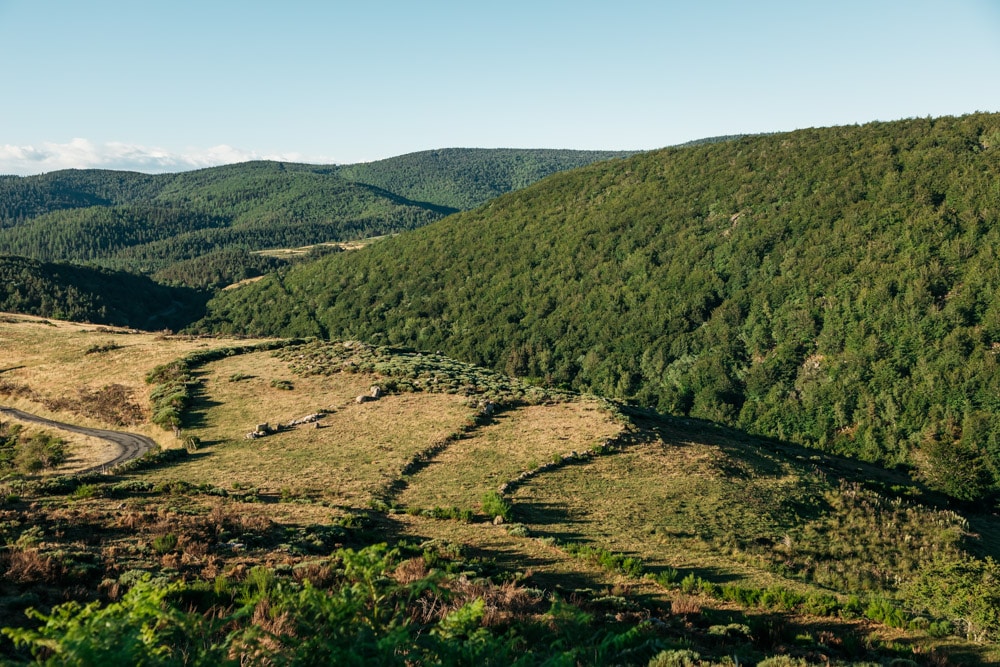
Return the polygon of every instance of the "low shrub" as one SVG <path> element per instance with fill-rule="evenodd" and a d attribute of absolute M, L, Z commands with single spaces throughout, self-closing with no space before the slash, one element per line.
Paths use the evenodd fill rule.
<path fill-rule="evenodd" d="M 653 657 L 648 663 L 648 667 L 696 667 L 701 664 L 701 657 L 699 653 L 688 649 L 664 650 Z"/>
<path fill-rule="evenodd" d="M 152 542 L 152 549 L 158 554 L 162 555 L 168 553 L 176 548 L 178 543 L 178 538 L 175 534 L 169 533 L 156 537 Z"/>
<path fill-rule="evenodd" d="M 671 587 L 676 582 L 679 575 L 678 570 L 672 567 L 664 567 L 661 571 L 654 573 L 647 573 L 648 577 L 663 587 Z"/>
<path fill-rule="evenodd" d="M 80 485 L 74 490 L 70 496 L 74 500 L 81 500 L 99 497 L 103 494 L 103 487 L 95 484 L 85 484 Z"/>
<path fill-rule="evenodd" d="M 506 529 L 509 534 L 515 537 L 530 537 L 530 530 L 524 523 L 514 523 L 506 525 Z"/>
<path fill-rule="evenodd" d="M 873 597 L 869 602 L 864 611 L 864 616 L 873 621 L 895 628 L 903 628 L 907 627 L 908 620 L 904 612 L 887 599 L 880 597 Z"/>
<path fill-rule="evenodd" d="M 490 517 L 501 517 L 504 521 L 508 521 L 512 520 L 513 514 L 512 504 L 495 491 L 491 491 L 484 494 L 482 498 L 481 503 L 483 513 Z"/>

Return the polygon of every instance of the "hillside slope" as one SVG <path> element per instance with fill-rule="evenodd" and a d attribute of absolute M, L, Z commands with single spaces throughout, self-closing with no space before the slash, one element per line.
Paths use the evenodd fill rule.
<path fill-rule="evenodd" d="M 350 183 L 337 176 L 286 168 L 283 164 L 262 162 L 214 168 L 156 178 L 157 190 L 124 202 L 55 210 L 23 221 L 0 232 L 0 245 L 6 252 L 48 261 L 85 261 L 139 273 L 153 273 L 181 261 L 194 259 L 222 249 L 252 250 L 273 247 L 298 246 L 321 241 L 359 238 L 410 229 L 442 217 L 452 210 L 425 204 L 417 205 L 369 186 Z"/>
<path fill-rule="evenodd" d="M 384 160 L 338 167 L 337 173 L 346 179 L 375 186 L 416 201 L 430 202 L 460 210 L 472 209 L 499 195 L 523 188 L 553 173 L 584 166 L 594 162 L 626 157 L 635 152 L 627 152 L 533 149 L 469 149 L 452 148 L 413 153 Z"/>
<path fill-rule="evenodd" d="M 165 450 L 102 475 L 1 479 L 0 626 L 5 639 L 25 631 L 30 643 L 0 641 L 0 657 L 21 664 L 31 659 L 27 647 L 107 657 L 107 664 L 139 664 L 144 658 L 122 659 L 122 647 L 190 661 L 208 646 L 228 648 L 210 664 L 236 664 L 243 655 L 262 656 L 235 637 L 264 630 L 275 663 L 296 652 L 301 636 L 345 644 L 348 659 L 376 641 L 394 665 L 436 635 L 458 650 L 493 637 L 511 642 L 512 655 L 491 653 L 481 664 L 763 665 L 996 664 L 1000 634 L 996 518 L 945 511 L 901 474 L 687 419 L 664 418 L 599 399 L 544 389 L 442 356 L 343 341 L 258 341 L 163 335 L 1 315 L 0 334 L 6 356 L 0 372 L 0 403 L 67 423 L 119 428 L 126 408 L 130 430 L 152 436 Z M 460 635 L 428 630 L 470 602 Z M 421 579 L 432 576 L 396 607 L 385 588 Z M 24 613 L 29 606 L 47 615 L 66 602 L 56 623 L 40 624 Z M 68 442 L 68 456 L 78 461 L 93 451 L 93 442 Z M 127 634 L 145 627 L 142 642 L 105 637 L 108 624 Z M 416 659 L 417 664 L 470 664 L 466 658 Z M 561 659 L 531 659 L 534 650 L 562 653 Z M 175 628 L 200 638 L 189 650 Z M 16 428 L 4 413 L 0 442 Z M 397 646 L 410 631 L 416 643 L 404 653 Z M 650 664 L 662 650 L 685 648 Z M 301 606 L 314 592 L 321 607 Z M 316 664 L 315 651 L 296 662 Z"/>
<path fill-rule="evenodd" d="M 47 263 L 25 258 L 0 255 L 0 310 L 61 319 L 150 329 L 179 328 L 202 312 L 207 295 L 191 289 L 161 285 L 147 278 L 124 272 L 59 263 Z"/>
<path fill-rule="evenodd" d="M 37 176 L 0 178 L 0 252 L 42 260 L 86 262 L 136 273 L 152 274 L 160 272 L 191 285 L 206 273 L 205 262 L 219 265 L 219 258 L 200 260 L 207 255 L 226 250 L 231 275 L 257 268 L 248 251 L 372 237 L 417 228 L 462 208 L 471 208 L 496 195 L 525 186 L 553 172 L 621 155 L 608 152 L 451 149 L 404 156 L 362 165 L 324 166 L 270 162 L 251 162 L 181 173 L 155 175 L 99 170 L 68 170 Z"/>
<path fill-rule="evenodd" d="M 1000 115 L 978 114 L 959 118 L 925 119 L 801 131 L 656 152 L 560 174 L 483 207 L 355 253 L 334 256 L 215 298 L 204 326 L 221 330 L 356 337 L 433 350 L 544 382 L 627 398 L 668 413 L 695 416 L 869 460 L 915 465 L 927 483 L 963 500 L 994 495 L 1000 477 L 1000 380 L 995 352 L 1000 345 L 999 269 Z"/>

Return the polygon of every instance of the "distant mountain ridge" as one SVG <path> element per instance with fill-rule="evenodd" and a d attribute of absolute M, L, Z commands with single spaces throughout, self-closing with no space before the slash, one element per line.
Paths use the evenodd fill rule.
<path fill-rule="evenodd" d="M 376 186 L 416 201 L 431 202 L 461 210 L 472 209 L 501 194 L 523 188 L 551 174 L 601 161 L 633 155 L 636 151 L 594 151 L 535 149 L 476 149 L 448 148 L 418 152 L 384 160 L 338 167 L 336 172 L 348 180 Z"/>
<path fill-rule="evenodd" d="M 66 170 L 30 177 L 0 177 L 0 252 L 47 261 L 87 262 L 149 275 L 166 270 L 179 263 L 192 267 L 191 276 L 204 275 L 198 259 L 225 250 L 236 274 L 255 264 L 248 252 L 261 249 L 360 239 L 417 228 L 463 208 L 475 207 L 495 195 L 526 185 L 553 172 L 623 155 L 615 152 L 581 151 L 450 149 L 408 155 L 363 165 L 321 166 L 260 161 L 171 174 L 154 175 L 106 170 Z"/>
<path fill-rule="evenodd" d="M 203 327 L 228 331 L 358 338 L 431 350 L 545 382 L 629 399 L 664 412 L 698 417 L 883 463 L 913 465 L 927 482 L 957 498 L 980 499 L 1000 492 L 1000 267 L 1000 159 L 1000 114 L 975 114 L 958 118 L 923 119 L 798 131 L 654 152 L 565 172 L 461 214 L 351 254 L 333 256 L 215 298 Z"/>

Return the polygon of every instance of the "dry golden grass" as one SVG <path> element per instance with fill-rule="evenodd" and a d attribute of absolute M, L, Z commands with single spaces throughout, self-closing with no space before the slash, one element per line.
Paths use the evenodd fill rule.
<path fill-rule="evenodd" d="M 130 332 L 126 329 L 58 321 L 23 315 L 0 315 L 0 381 L 26 388 L 34 392 L 34 396 L 0 396 L 0 403 L 51 419 L 100 428 L 115 427 L 71 412 L 48 410 L 41 401 L 77 397 L 80 387 L 95 390 L 110 384 L 120 384 L 132 390 L 134 401 L 148 410 L 149 389 L 144 377 L 156 365 L 168 362 L 193 351 L 246 343 L 242 340 L 170 336 L 149 332 Z M 125 429 L 149 436 L 164 446 L 174 446 L 178 443 L 172 435 L 150 424 Z M 92 441 L 82 441 L 75 455 L 88 461 L 100 455 L 99 451 L 86 452 Z M 89 348 L 114 345 L 117 349 L 87 354 Z"/>
<path fill-rule="evenodd" d="M 261 280 L 266 276 L 262 275 L 244 279 L 228 285 L 222 288 L 225 291 L 233 290 L 246 285 L 252 284 Z"/>
<path fill-rule="evenodd" d="M 553 456 L 585 451 L 621 432 L 622 426 L 614 422 L 596 401 L 582 399 L 578 401 L 524 407 L 498 415 L 492 423 L 451 444 L 423 469 L 410 478 L 408 486 L 397 499 L 403 506 L 426 507 L 442 506 L 475 509 L 485 492 L 494 490 L 502 483 L 552 460 Z"/>
<path fill-rule="evenodd" d="M 376 378 L 363 374 L 300 377 L 292 374 L 285 363 L 264 352 L 228 358 L 203 367 L 204 394 L 194 404 L 184 433 L 197 435 L 205 444 L 201 450 L 182 464 L 148 473 L 149 479 L 180 479 L 230 487 L 234 482 L 272 492 L 321 493 L 339 503 L 366 506 L 372 492 L 397 477 L 402 466 L 418 452 L 459 429 L 472 415 L 461 396 L 442 394 L 399 394 L 360 404 L 354 401 L 359 394 L 367 394 Z M 307 424 L 254 440 L 244 438 L 258 424 L 282 424 L 322 410 L 329 411 L 317 427 Z M 271 380 L 289 380 L 294 387 L 290 391 L 274 387 Z"/>
<path fill-rule="evenodd" d="M 360 249 L 374 242 L 388 237 L 386 235 L 382 235 L 353 241 L 320 243 L 293 248 L 280 248 L 255 251 L 255 254 L 285 259 L 297 257 L 308 254 L 313 248 L 322 247 L 337 247 L 343 250 L 347 251 Z"/>
<path fill-rule="evenodd" d="M 95 388 L 114 383 L 128 386 L 144 396 L 148 393 L 144 375 L 156 365 L 168 362 L 193 351 L 246 343 L 252 341 L 217 338 L 198 338 L 183 336 L 169 336 L 148 332 L 129 332 L 125 329 L 57 321 L 20 315 L 0 318 L 0 346 L 4 351 L 0 377 L 7 381 L 25 385 L 41 395 L 52 398 L 75 395 L 77 388 L 84 386 Z M 92 346 L 114 344 L 118 349 L 90 354 L 85 353 Z"/>

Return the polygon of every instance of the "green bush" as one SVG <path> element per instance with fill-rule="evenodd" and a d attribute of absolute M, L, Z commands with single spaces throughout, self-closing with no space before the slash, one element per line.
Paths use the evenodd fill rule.
<path fill-rule="evenodd" d="M 805 659 L 799 658 L 795 658 L 788 656 L 774 656 L 765 659 L 757 663 L 757 667 L 808 667 L 809 663 Z"/>
<path fill-rule="evenodd" d="M 528 527 L 522 523 L 515 523 L 506 525 L 506 529 L 509 534 L 515 537 L 529 537 L 531 533 Z"/>
<path fill-rule="evenodd" d="M 664 567 L 661 571 L 653 573 L 647 573 L 647 576 L 661 586 L 668 588 L 672 586 L 676 582 L 679 575 L 678 570 L 672 567 Z"/>
<path fill-rule="evenodd" d="M 755 606 L 761 603 L 761 590 L 729 584 L 724 584 L 720 590 L 720 597 L 725 600 L 734 602 L 742 606 L 747 607 Z"/>
<path fill-rule="evenodd" d="M 780 586 L 771 586 L 763 591 L 760 598 L 760 602 L 761 606 L 788 611 L 794 610 L 806 600 L 805 596 Z"/>
<path fill-rule="evenodd" d="M 91 499 L 103 495 L 103 487 L 93 484 L 86 483 L 78 486 L 72 493 L 70 497 L 75 500 Z"/>
<path fill-rule="evenodd" d="M 840 604 L 837 598 L 831 594 L 815 593 L 811 593 L 806 599 L 801 609 L 807 613 L 819 616 L 835 616 L 840 608 Z"/>
<path fill-rule="evenodd" d="M 500 517 L 505 521 L 511 521 L 513 517 L 513 509 L 511 503 L 495 491 L 489 491 L 482 496 L 481 505 L 483 513 L 490 517 Z"/>
<path fill-rule="evenodd" d="M 954 628 L 952 624 L 945 620 L 939 620 L 930 622 L 927 629 L 929 635 L 936 638 L 942 638 L 953 634 Z"/>
<path fill-rule="evenodd" d="M 163 555 L 175 549 L 178 543 L 178 539 L 176 535 L 169 533 L 156 537 L 152 542 L 152 549 L 158 554 Z"/>
<path fill-rule="evenodd" d="M 648 663 L 648 667 L 696 667 L 701 664 L 701 658 L 700 654 L 694 651 L 686 649 L 679 649 L 675 650 L 666 650 L 662 651 L 653 657 Z"/>
<path fill-rule="evenodd" d="M 21 438 L 15 449 L 14 461 L 17 468 L 26 473 L 37 473 L 44 469 L 55 467 L 65 462 L 67 455 L 65 441 L 57 437 L 44 433 L 38 432 L 27 438 Z"/>
<path fill-rule="evenodd" d="M 865 609 L 864 614 L 867 618 L 876 622 L 895 628 L 907 628 L 907 619 L 905 614 L 892 602 L 882 597 L 873 597 L 869 602 Z"/>

